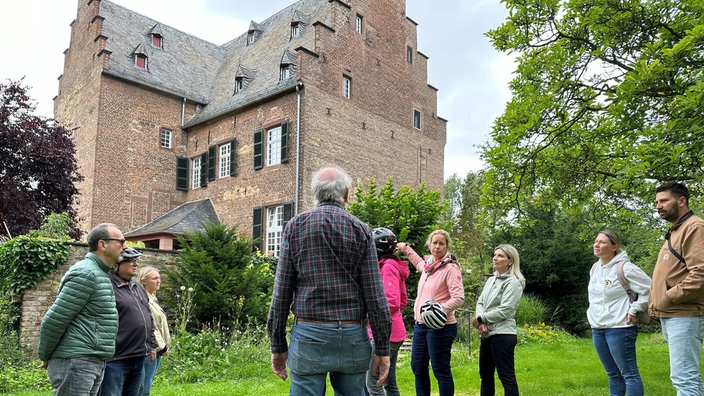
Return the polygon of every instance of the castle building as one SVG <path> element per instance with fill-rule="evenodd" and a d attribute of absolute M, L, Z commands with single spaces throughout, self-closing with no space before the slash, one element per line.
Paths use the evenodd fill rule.
<path fill-rule="evenodd" d="M 316 204 L 310 190 L 312 174 L 322 166 L 334 164 L 348 171 L 357 185 L 367 183 L 371 177 L 384 184 L 391 177 L 397 186 L 427 184 L 427 189 L 442 190 L 446 121 L 437 115 L 437 90 L 427 83 L 428 58 L 417 49 L 416 23 L 406 15 L 406 0 L 300 0 L 261 22 L 251 21 L 248 31 L 219 46 L 106 0 L 78 0 L 77 18 L 71 23 L 71 38 L 55 103 L 55 119 L 73 129 L 80 172 L 86 179 L 78 185 L 81 194 L 77 206 L 84 232 L 101 222 L 114 222 L 133 239 L 144 240 L 148 247 L 172 248 L 170 237 L 140 234 L 135 231 L 191 202 L 190 208 L 211 208 L 222 222 L 261 239 L 260 250 L 277 255 L 284 221 Z"/>

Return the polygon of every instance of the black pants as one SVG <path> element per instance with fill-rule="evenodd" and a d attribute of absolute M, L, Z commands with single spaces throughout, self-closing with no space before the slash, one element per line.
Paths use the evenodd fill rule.
<path fill-rule="evenodd" d="M 514 352 L 517 342 L 517 336 L 514 334 L 498 334 L 481 340 L 479 356 L 479 370 L 481 381 L 481 396 L 495 396 L 495 388 L 494 371 L 497 372 L 504 389 L 504 395 L 509 396 L 518 396 L 519 392 L 515 374 L 514 359 Z"/>

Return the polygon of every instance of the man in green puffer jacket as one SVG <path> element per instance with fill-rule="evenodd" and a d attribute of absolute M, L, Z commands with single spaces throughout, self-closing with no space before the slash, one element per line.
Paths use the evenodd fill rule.
<path fill-rule="evenodd" d="M 105 362 L 113 356 L 115 351 L 115 341 L 118 324 L 118 316 L 112 284 L 107 273 L 119 260 L 126 246 L 122 232 L 114 224 L 102 223 L 88 233 L 89 252 L 84 259 L 70 267 L 61 281 L 56 298 L 41 322 L 38 354 L 48 372 L 49 379 L 53 389 L 53 395 L 97 395 L 104 374 Z"/>

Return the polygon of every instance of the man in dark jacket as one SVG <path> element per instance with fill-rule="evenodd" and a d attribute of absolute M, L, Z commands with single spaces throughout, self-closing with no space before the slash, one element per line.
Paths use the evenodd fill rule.
<path fill-rule="evenodd" d="M 100 396 L 141 396 L 144 379 L 144 363 L 145 357 L 149 356 L 151 360 L 155 359 L 157 345 L 153 330 L 153 322 L 146 292 L 142 285 L 132 279 L 136 275 L 137 267 L 137 258 L 142 254 L 134 248 L 128 247 L 124 252 L 121 259 L 115 266 L 109 276 L 112 281 L 119 318 L 119 324 L 116 341 L 116 348 L 114 358 L 107 362 L 104 379 L 100 387 Z"/>
<path fill-rule="evenodd" d="M 96 395 L 104 375 L 105 362 L 112 357 L 115 351 L 115 339 L 118 323 L 118 314 L 116 309 L 113 289 L 107 274 L 111 267 L 117 263 L 126 245 L 121 231 L 113 224 L 104 223 L 98 225 L 89 232 L 88 237 L 89 252 L 84 259 L 70 267 L 61 280 L 56 298 L 41 322 L 38 354 L 48 372 L 54 395 Z"/>

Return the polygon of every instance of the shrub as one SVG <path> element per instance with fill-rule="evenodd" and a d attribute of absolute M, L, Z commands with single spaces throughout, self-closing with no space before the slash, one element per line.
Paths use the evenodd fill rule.
<path fill-rule="evenodd" d="M 520 326 L 525 324 L 536 325 L 543 323 L 545 321 L 547 309 L 545 305 L 537 296 L 529 294 L 524 294 L 520 301 L 515 317 L 516 322 Z"/>
<path fill-rule="evenodd" d="M 544 323 L 533 325 L 526 324 L 518 328 L 518 344 L 521 345 L 539 343 L 537 344 L 548 343 L 558 341 L 563 341 L 572 340 L 574 337 L 567 332 L 558 329 Z"/>
<path fill-rule="evenodd" d="M 0 290 L 14 294 L 20 294 L 26 289 L 33 287 L 66 262 L 69 255 L 69 247 L 64 241 L 32 237 L 24 235 L 14 238 L 0 245 L 0 271 L 3 275 L 0 279 Z"/>

